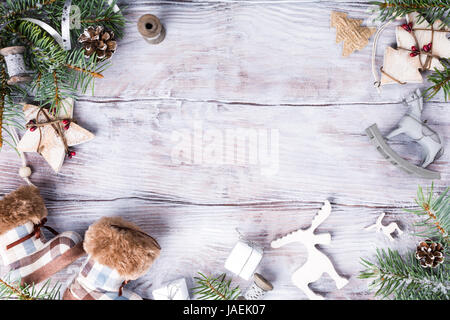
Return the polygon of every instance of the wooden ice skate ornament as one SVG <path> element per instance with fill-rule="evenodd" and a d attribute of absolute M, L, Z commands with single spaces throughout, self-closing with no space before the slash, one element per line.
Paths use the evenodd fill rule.
<path fill-rule="evenodd" d="M 416 142 L 421 145 L 426 154 L 423 163 L 421 167 L 412 164 L 403 159 L 393 150 L 389 147 L 380 132 L 376 124 L 365 130 L 367 134 L 380 153 L 393 164 L 405 171 L 416 176 L 427 179 L 440 179 L 440 173 L 424 169 L 426 167 L 434 161 L 436 157 L 440 156 L 443 152 L 443 145 L 442 140 L 439 135 L 421 120 L 421 115 L 423 108 L 423 99 L 420 90 L 418 89 L 403 101 L 410 107 L 406 115 L 401 120 L 397 128 L 387 135 L 386 139 L 390 139 L 402 133 L 405 134 Z"/>
<path fill-rule="evenodd" d="M 329 245 L 331 241 L 331 234 L 327 233 L 318 234 L 314 234 L 316 229 L 331 213 L 331 206 L 328 200 L 324 205 L 313 220 L 311 226 L 305 230 L 299 230 L 289 234 L 282 238 L 276 240 L 271 243 L 272 248 L 279 248 L 285 245 L 296 242 L 300 242 L 306 247 L 308 254 L 308 259 L 304 265 L 294 272 L 292 279 L 293 283 L 306 294 L 309 299 L 314 300 L 323 300 L 323 296 L 316 294 L 309 288 L 309 284 L 318 280 L 325 273 L 329 275 L 335 282 L 338 289 L 343 288 L 349 281 L 345 278 L 340 276 L 336 271 L 333 265 L 327 256 L 316 248 L 317 244 Z"/>
<path fill-rule="evenodd" d="M 30 75 L 33 72 L 26 69 L 23 57 L 23 54 L 26 48 L 22 46 L 14 46 L 12 47 L 8 47 L 0 50 L 0 54 L 4 57 L 7 67 L 9 78 L 7 82 L 8 85 L 13 85 L 26 82 L 30 82 L 32 79 Z"/>
<path fill-rule="evenodd" d="M 377 220 L 375 224 L 364 229 L 368 231 L 375 229 L 376 232 L 383 232 L 385 236 L 389 238 L 390 241 L 394 241 L 394 238 L 390 235 L 393 234 L 396 230 L 400 236 L 404 232 L 398 227 L 397 223 L 391 223 L 385 227 L 382 223 L 382 221 L 386 213 L 382 213 Z"/>
<path fill-rule="evenodd" d="M 165 29 L 158 17 L 150 14 L 146 14 L 141 17 L 138 22 L 138 30 L 145 40 L 150 44 L 159 44 L 164 40 L 166 33 Z"/>

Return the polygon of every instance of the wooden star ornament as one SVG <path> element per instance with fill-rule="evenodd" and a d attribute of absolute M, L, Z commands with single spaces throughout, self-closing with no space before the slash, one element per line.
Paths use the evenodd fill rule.
<path fill-rule="evenodd" d="M 407 16 L 407 23 L 397 27 L 396 32 L 397 50 L 387 46 L 385 52 L 381 80 L 381 85 L 396 83 L 404 84 L 409 83 L 423 83 L 423 78 L 420 71 L 432 70 L 436 69 L 442 71 L 444 68 L 439 59 L 450 58 L 450 42 L 447 38 L 447 34 L 450 30 L 447 26 L 443 26 L 441 21 L 437 20 L 432 24 L 421 18 L 418 13 L 412 13 Z"/>
<path fill-rule="evenodd" d="M 352 19 L 348 18 L 346 13 L 332 11 L 331 16 L 331 26 L 336 28 L 336 44 L 344 41 L 343 48 L 343 56 L 346 57 L 348 56 L 356 50 L 362 50 L 368 43 L 369 38 L 376 32 L 376 28 L 366 27 L 361 26 L 363 20 L 359 19 Z"/>
<path fill-rule="evenodd" d="M 17 145 L 18 150 L 22 152 L 36 152 L 41 154 L 55 172 L 59 172 L 67 155 L 70 158 L 76 154 L 68 148 L 92 140 L 95 136 L 90 132 L 73 122 L 73 113 L 74 101 L 71 97 L 61 101 L 61 106 L 56 116 L 48 112 L 48 110 L 34 105 L 25 104 L 23 108 L 24 113 L 27 123 L 27 131 Z"/>

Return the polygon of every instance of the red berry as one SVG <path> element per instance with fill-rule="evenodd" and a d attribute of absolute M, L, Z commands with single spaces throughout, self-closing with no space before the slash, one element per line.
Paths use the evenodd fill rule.
<path fill-rule="evenodd" d="M 76 152 L 74 151 L 70 151 L 68 154 L 69 159 L 72 159 L 72 157 L 76 156 Z"/>
<path fill-rule="evenodd" d="M 65 125 L 69 124 L 69 120 L 66 119 L 61 122 Z"/>
<path fill-rule="evenodd" d="M 68 130 L 70 128 L 70 124 L 68 124 L 63 128 L 66 130 Z"/>
<path fill-rule="evenodd" d="M 411 32 L 412 30 L 412 23 L 406 24 L 406 23 L 401 26 L 401 27 L 408 32 Z"/>
<path fill-rule="evenodd" d="M 33 132 L 38 128 L 35 126 L 32 127 L 30 127 L 30 131 Z"/>
<path fill-rule="evenodd" d="M 417 46 L 412 46 L 411 49 L 413 51 L 418 51 L 416 47 Z"/>

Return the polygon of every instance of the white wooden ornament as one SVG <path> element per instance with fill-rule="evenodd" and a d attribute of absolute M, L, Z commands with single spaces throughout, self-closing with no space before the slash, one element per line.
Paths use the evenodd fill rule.
<path fill-rule="evenodd" d="M 39 152 L 57 174 L 60 170 L 66 156 L 66 151 L 61 138 L 57 136 L 54 129 L 49 126 L 47 126 L 33 132 L 28 129 L 17 145 L 19 152 Z M 81 144 L 92 140 L 95 136 L 90 132 L 75 123 L 72 122 L 68 130 L 64 130 L 64 135 L 69 147 Z M 61 101 L 61 105 L 57 119 L 72 119 L 73 115 L 74 100 L 70 97 Z M 27 122 L 35 119 L 41 107 L 25 104 L 23 108 L 24 114 Z M 55 117 L 50 114 L 46 111 L 44 111 L 51 120 L 55 120 Z M 46 118 L 42 117 L 38 122 L 46 121 Z"/>
<path fill-rule="evenodd" d="M 306 294 L 309 299 L 314 300 L 320 300 L 325 299 L 320 295 L 315 293 L 309 288 L 309 284 L 318 280 L 325 273 L 329 275 L 335 282 L 338 289 L 343 288 L 349 281 L 345 278 L 340 276 L 336 271 L 332 263 L 327 256 L 316 248 L 317 244 L 329 245 L 331 241 L 331 234 L 327 233 L 318 234 L 314 234 L 316 229 L 331 213 L 331 204 L 326 200 L 324 205 L 313 220 L 311 226 L 305 230 L 298 230 L 272 242 L 271 245 L 272 248 L 279 248 L 285 245 L 296 242 L 300 242 L 306 247 L 308 254 L 308 259 L 304 265 L 294 272 L 291 278 L 294 284 Z"/>
<path fill-rule="evenodd" d="M 450 42 L 447 38 L 447 32 L 432 32 L 432 26 L 434 30 L 450 30 L 446 25 L 445 27 L 440 20 L 436 20 L 433 25 L 424 20 L 420 21 L 418 13 L 412 13 L 407 16 L 407 22 L 413 22 L 413 29 L 420 29 L 413 31 L 418 43 L 416 44 L 415 39 L 410 32 L 406 31 L 400 26 L 396 26 L 396 39 L 398 50 L 388 46 L 385 50 L 383 69 L 386 73 L 382 73 L 381 80 L 381 85 L 392 84 L 396 84 L 397 80 L 403 83 L 423 83 L 423 78 L 420 72 L 422 65 L 426 63 L 427 55 L 422 53 L 414 57 L 409 57 L 410 51 L 404 49 L 409 49 L 413 46 L 418 46 L 418 50 L 432 41 L 432 52 L 435 57 L 431 58 L 431 63 L 427 69 L 432 70 L 437 69 L 443 71 L 444 67 L 437 57 L 446 58 L 450 58 Z"/>
<path fill-rule="evenodd" d="M 365 230 L 371 230 L 375 229 L 376 232 L 380 232 L 384 233 L 385 236 L 389 238 L 390 241 L 394 241 L 394 238 L 390 235 L 393 234 L 396 230 L 400 236 L 404 232 L 398 227 L 397 223 L 390 223 L 389 225 L 383 226 L 382 221 L 386 213 L 382 213 L 378 218 L 375 224 L 365 228 Z"/>

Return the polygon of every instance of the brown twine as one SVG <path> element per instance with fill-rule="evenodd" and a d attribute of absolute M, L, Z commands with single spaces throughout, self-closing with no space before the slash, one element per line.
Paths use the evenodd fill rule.
<path fill-rule="evenodd" d="M 380 69 L 381 73 L 385 75 L 392 80 L 393 80 L 402 85 L 406 84 L 406 82 L 403 82 L 390 75 L 383 70 L 383 67 L 380 67 Z"/>
<path fill-rule="evenodd" d="M 60 125 L 61 121 L 67 120 L 72 121 L 69 119 L 62 119 L 52 120 L 47 113 L 43 107 L 41 107 L 38 112 L 36 116 L 36 123 L 28 123 L 25 127 L 30 128 L 35 127 L 39 129 L 40 137 L 37 149 L 37 152 L 41 154 L 40 149 L 42 141 L 42 132 L 41 128 L 45 127 L 50 125 L 54 130 L 57 136 L 60 137 L 64 145 L 65 150 L 66 154 L 69 154 L 69 148 L 67 142 L 67 141 L 63 132 Z M 42 113 L 45 117 L 47 121 L 43 122 L 38 122 L 39 117 Z"/>

